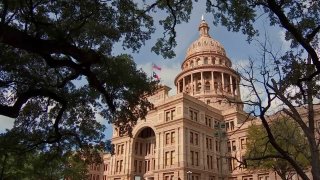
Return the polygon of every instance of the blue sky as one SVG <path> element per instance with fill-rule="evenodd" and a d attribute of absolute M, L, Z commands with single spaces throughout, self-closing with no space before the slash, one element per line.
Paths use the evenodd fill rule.
<path fill-rule="evenodd" d="M 243 64 L 247 63 L 248 57 L 256 57 L 258 48 L 256 43 L 254 41 L 250 44 L 246 41 L 247 37 L 241 33 L 228 32 L 226 28 L 219 26 L 215 27 L 212 23 L 212 14 L 205 14 L 205 4 L 197 3 L 192 12 L 190 21 L 187 23 L 180 24 L 176 26 L 177 36 L 176 40 L 178 44 L 176 48 L 174 49 L 176 53 L 176 57 L 172 59 L 166 59 L 151 52 L 151 47 L 154 45 L 156 38 L 161 37 L 163 31 L 162 27 L 157 26 L 156 31 L 151 40 L 147 41 L 145 46 L 140 49 L 139 53 L 132 54 L 131 50 L 124 50 L 120 47 L 115 47 L 113 55 L 127 53 L 132 55 L 139 68 L 142 68 L 146 73 L 151 74 L 151 64 L 155 63 L 163 69 L 157 72 L 161 79 L 161 83 L 172 88 L 170 94 L 174 95 L 176 90 L 173 82 L 175 77 L 181 70 L 180 66 L 184 59 L 186 51 L 189 45 L 199 37 L 198 27 L 200 23 L 202 14 L 204 15 L 204 18 L 210 27 L 210 33 L 211 37 L 219 41 L 224 47 L 227 53 L 227 55 L 233 63 L 234 68 L 238 64 Z M 259 30 L 261 35 L 266 31 L 272 42 L 278 47 L 288 48 L 288 43 L 284 41 L 284 33 L 279 28 L 269 27 L 269 23 L 266 16 L 262 16 L 255 25 Z M 12 127 L 13 123 L 12 119 L 0 116 L 0 132 L 7 128 Z M 111 126 L 107 124 L 106 137 L 111 139 L 112 131 Z M 97 120 L 105 124 L 107 120 L 103 120 L 101 117 L 97 116 Z M 242 92 L 243 95 L 246 92 Z"/>

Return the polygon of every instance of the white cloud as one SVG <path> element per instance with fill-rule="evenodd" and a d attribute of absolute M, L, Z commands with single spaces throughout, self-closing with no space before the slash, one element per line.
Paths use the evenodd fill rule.
<path fill-rule="evenodd" d="M 250 63 L 249 59 L 238 59 L 234 58 L 233 60 L 235 63 L 234 62 L 232 68 L 236 70 L 237 71 L 241 70 L 242 69 L 248 68 L 249 66 L 249 61 Z"/>

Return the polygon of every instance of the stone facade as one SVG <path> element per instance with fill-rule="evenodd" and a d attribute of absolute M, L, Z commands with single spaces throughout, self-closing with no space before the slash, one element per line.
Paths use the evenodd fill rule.
<path fill-rule="evenodd" d="M 200 37 L 189 46 L 185 59 L 181 66 L 182 72 L 178 74 L 174 81 L 177 88 L 177 94 L 173 96 L 168 96 L 169 87 L 164 86 L 148 99 L 155 105 L 155 109 L 149 112 L 145 119 L 139 120 L 133 131 L 133 137 L 119 136 L 117 128 L 114 126 L 112 141 L 115 146 L 115 156 L 104 155 L 104 165 L 96 169 L 90 169 L 90 179 L 113 180 L 137 180 L 141 179 L 152 180 L 220 180 L 224 179 L 241 180 L 266 180 L 279 179 L 274 172 L 251 172 L 241 168 L 236 160 L 228 158 L 231 154 L 240 160 L 244 154 L 247 137 L 246 130 L 250 122 L 245 122 L 247 115 L 243 110 L 242 106 L 230 102 L 241 100 L 239 87 L 240 77 L 238 73 L 232 69 L 232 63 L 227 56 L 223 46 L 217 41 L 210 37 L 208 24 L 203 19 L 199 27 Z"/>

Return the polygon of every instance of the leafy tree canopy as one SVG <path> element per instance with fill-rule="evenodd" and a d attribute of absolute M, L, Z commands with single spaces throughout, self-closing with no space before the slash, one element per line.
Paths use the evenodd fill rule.
<path fill-rule="evenodd" d="M 258 21 L 261 16 L 266 15 L 268 18 L 270 26 L 277 26 L 284 29 L 286 32 L 286 40 L 291 41 L 291 47 L 293 48 L 297 47 L 301 48 L 310 55 L 312 62 L 317 67 L 317 72 L 305 78 L 312 78 L 320 72 L 320 65 L 319 58 L 317 55 L 317 50 L 319 43 L 320 21 L 320 5 L 319 1 L 307 0 L 303 1 L 297 0 L 249 0 L 245 1 L 241 0 L 216 0 L 218 1 L 207 0 L 207 11 L 211 12 L 215 19 L 214 24 L 220 23 L 225 26 L 230 30 L 237 32 L 240 31 L 248 36 L 248 40 L 251 41 L 252 37 L 259 34 L 258 29 L 254 26 L 256 21 Z M 294 59 L 296 52 L 290 50 L 284 60 L 294 61 Z M 293 58 L 288 58 L 289 56 Z"/>
<path fill-rule="evenodd" d="M 159 38 L 152 50 L 166 58 L 171 58 L 174 54 L 172 47 L 176 46 L 175 38 L 175 28 L 176 24 L 187 21 L 192 7 L 192 0 L 178 1 L 160 1 L 150 2 L 146 1 L 118 0 L 105 1 L 101 0 L 0 0 L 0 115 L 15 118 L 14 127 L 6 132 L 4 136 L 9 137 L 11 144 L 1 140 L 0 147 L 6 147 L 9 152 L 14 151 L 25 153 L 31 150 L 37 150 L 41 152 L 54 152 L 62 157 L 71 152 L 77 152 L 83 156 L 90 156 L 94 152 L 105 149 L 107 145 L 103 142 L 105 126 L 96 121 L 96 114 L 100 114 L 103 118 L 120 127 L 120 131 L 130 133 L 137 120 L 144 117 L 152 105 L 147 100 L 147 96 L 152 94 L 157 87 L 157 82 L 152 80 L 141 70 L 137 69 L 136 65 L 130 55 L 113 55 L 113 47 L 116 43 L 121 44 L 123 48 L 137 52 L 151 36 L 155 29 L 152 15 L 157 11 L 164 12 L 165 16 L 158 22 L 164 27 L 164 37 Z"/>
<path fill-rule="evenodd" d="M 290 163 L 282 157 L 276 149 L 270 144 L 265 128 L 260 125 L 251 125 L 248 130 L 248 137 L 246 154 L 245 156 L 247 165 L 249 169 L 260 169 L 273 170 L 277 172 L 282 179 L 286 179 L 290 177 L 290 174 L 294 173 L 294 170 Z M 306 138 L 303 135 L 301 130 L 297 124 L 289 118 L 285 117 L 281 117 L 281 118 L 274 120 L 270 123 L 270 127 L 273 134 L 277 142 L 292 158 L 298 162 L 300 166 L 306 168 L 309 164 L 310 154 L 308 150 L 308 146 Z"/>

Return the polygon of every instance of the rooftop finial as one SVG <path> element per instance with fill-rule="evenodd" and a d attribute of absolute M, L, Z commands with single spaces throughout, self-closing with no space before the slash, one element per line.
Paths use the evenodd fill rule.
<path fill-rule="evenodd" d="M 201 20 L 204 21 L 204 15 L 202 14 Z"/>

